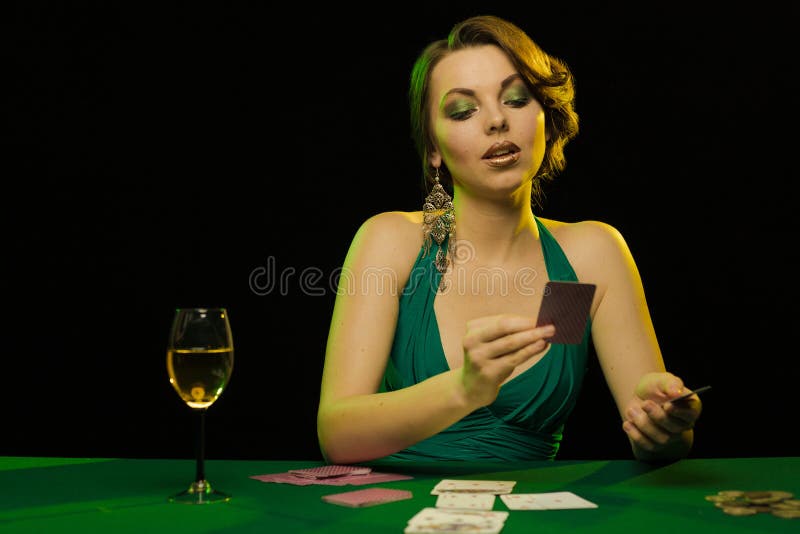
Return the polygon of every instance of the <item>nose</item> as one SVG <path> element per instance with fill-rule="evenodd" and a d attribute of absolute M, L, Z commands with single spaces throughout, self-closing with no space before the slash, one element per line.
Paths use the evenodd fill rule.
<path fill-rule="evenodd" d="M 493 134 L 508 131 L 508 123 L 504 114 L 499 109 L 493 111 L 489 116 L 486 123 L 486 134 Z"/>

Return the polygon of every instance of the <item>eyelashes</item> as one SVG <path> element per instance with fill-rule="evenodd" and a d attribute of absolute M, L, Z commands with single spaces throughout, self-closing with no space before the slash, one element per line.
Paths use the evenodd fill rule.
<path fill-rule="evenodd" d="M 466 108 L 463 108 L 447 112 L 447 116 L 451 119 L 461 121 L 465 120 L 475 113 L 477 111 L 477 107 L 470 107 Z"/>
<path fill-rule="evenodd" d="M 508 105 L 514 108 L 520 108 L 526 106 L 531 100 L 531 96 L 521 96 L 515 98 L 504 101 L 504 104 Z"/>
<path fill-rule="evenodd" d="M 471 104 L 456 104 L 446 110 L 446 116 L 450 119 L 458 121 L 462 121 L 466 120 L 478 111 L 478 107 Z M 504 99 L 502 104 L 515 109 L 526 107 L 532 100 L 531 95 L 515 95 L 515 97 Z"/>

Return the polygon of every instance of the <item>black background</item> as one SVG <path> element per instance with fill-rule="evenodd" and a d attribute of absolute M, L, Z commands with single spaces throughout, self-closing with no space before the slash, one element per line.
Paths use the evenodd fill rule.
<path fill-rule="evenodd" d="M 333 304 L 332 280 L 361 221 L 382 210 L 419 210 L 423 196 L 418 161 L 410 140 L 405 96 L 409 70 L 420 49 L 466 15 L 493 13 L 517 23 L 549 52 L 566 60 L 575 75 L 582 132 L 567 148 L 567 170 L 549 187 L 542 216 L 567 221 L 599 219 L 619 228 L 636 258 L 667 367 L 693 386 L 711 384 L 697 428 L 694 457 L 796 456 L 797 347 L 796 342 L 796 124 L 797 92 L 793 10 L 766 3 L 739 12 L 690 4 L 504 5 L 381 4 L 360 9 L 184 3 L 23 4 L 4 8 L 2 42 L 5 83 L 3 148 L 3 377 L 7 402 L 3 412 L 0 454 L 42 456 L 193 457 L 193 418 L 167 382 L 164 346 L 175 306 L 227 306 L 237 347 L 234 373 L 228 388 L 207 414 L 209 458 L 318 459 L 315 418 L 328 323 Z M 628 458 L 630 453 L 598 364 L 593 359 L 579 405 L 567 427 L 560 458 Z M 272 263 L 287 283 L 261 295 L 250 288 L 251 273 Z M 300 273 L 318 271 L 320 280 L 307 279 L 318 295 L 304 289 Z"/>

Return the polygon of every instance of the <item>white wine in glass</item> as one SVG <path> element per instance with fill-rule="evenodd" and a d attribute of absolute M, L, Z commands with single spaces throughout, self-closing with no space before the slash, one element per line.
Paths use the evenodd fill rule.
<path fill-rule="evenodd" d="M 205 451 L 205 412 L 220 396 L 230 380 L 234 358 L 234 348 L 228 314 L 225 308 L 178 308 L 175 313 L 167 347 L 167 368 L 170 382 L 182 400 L 199 416 L 196 451 L 196 476 L 188 489 L 171 496 L 170 502 L 195 504 L 230 501 L 230 495 L 213 489 L 205 477 L 204 463 Z"/>

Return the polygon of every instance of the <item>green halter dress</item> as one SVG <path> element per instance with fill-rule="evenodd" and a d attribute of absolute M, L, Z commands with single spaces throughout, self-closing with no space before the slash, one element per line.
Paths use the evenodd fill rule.
<path fill-rule="evenodd" d="M 554 459 L 559 448 L 565 423 L 577 400 L 586 370 L 591 326 L 589 321 L 581 343 L 577 345 L 552 344 L 550 350 L 535 364 L 503 385 L 493 404 L 478 409 L 439 433 L 385 458 L 391 460 L 433 461 L 441 460 L 494 461 L 521 461 Z M 450 369 L 442 345 L 433 305 L 441 275 L 432 263 L 439 248 L 434 241 L 428 254 L 419 253 L 407 284 L 400 297 L 398 320 L 390 358 L 381 385 L 381 391 L 394 391 L 413 385 Z M 535 217 L 549 280 L 577 281 L 577 277 L 568 260 L 552 234 Z"/>

